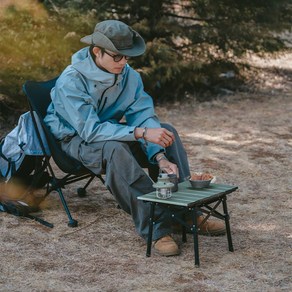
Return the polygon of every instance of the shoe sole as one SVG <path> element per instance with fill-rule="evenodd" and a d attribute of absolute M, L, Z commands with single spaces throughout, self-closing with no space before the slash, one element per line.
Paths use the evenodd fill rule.
<path fill-rule="evenodd" d="M 153 248 L 155 254 L 159 254 L 158 255 L 167 257 L 172 256 L 178 256 L 180 253 L 180 251 L 174 252 L 162 253 Z"/>

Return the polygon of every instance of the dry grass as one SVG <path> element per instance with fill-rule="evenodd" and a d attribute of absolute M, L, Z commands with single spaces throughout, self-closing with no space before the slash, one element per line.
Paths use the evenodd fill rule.
<path fill-rule="evenodd" d="M 145 242 L 137 236 L 129 216 L 116 207 L 116 203 L 107 190 L 96 181 L 90 188 L 87 198 L 78 198 L 75 193 L 75 186 L 64 190 L 73 215 L 79 222 L 79 227 L 73 230 L 66 226 L 66 217 L 55 194 L 49 197 L 47 202 L 48 208 L 43 210 L 42 217 L 56 225 L 52 230 L 35 222 L 0 213 L 1 238 L 0 247 L 1 252 L 0 291 L 291 291 L 291 243 L 292 239 L 291 218 L 291 192 L 292 104 L 291 79 L 285 81 L 285 89 L 272 93 L 249 95 L 240 95 L 200 104 L 195 102 L 156 109 L 163 120 L 173 123 L 180 132 L 190 158 L 191 169 L 209 171 L 216 176 L 218 182 L 239 185 L 239 190 L 228 197 L 232 232 L 235 250 L 233 254 L 228 251 L 226 237 L 199 237 L 201 268 L 194 268 L 193 245 L 190 235 L 186 244 L 182 244 L 179 235 L 174 235 L 181 246 L 182 254 L 177 257 L 164 258 L 154 254 L 149 258 L 145 257 L 146 247 Z M 289 71 L 291 76 L 291 65 Z"/>

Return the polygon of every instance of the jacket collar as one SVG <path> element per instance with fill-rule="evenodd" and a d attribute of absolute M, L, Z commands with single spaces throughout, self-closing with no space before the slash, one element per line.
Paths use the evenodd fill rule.
<path fill-rule="evenodd" d="M 83 75 L 88 79 L 90 80 L 99 82 L 106 86 L 110 86 L 114 83 L 115 79 L 115 74 L 114 74 L 104 71 L 97 66 L 92 57 L 89 51 L 89 47 L 87 47 L 80 50 L 72 56 L 72 62 L 71 66 Z M 121 74 L 119 74 L 117 79 L 117 83 L 121 81 L 122 80 L 124 75 L 128 68 L 128 63 L 123 70 Z"/>

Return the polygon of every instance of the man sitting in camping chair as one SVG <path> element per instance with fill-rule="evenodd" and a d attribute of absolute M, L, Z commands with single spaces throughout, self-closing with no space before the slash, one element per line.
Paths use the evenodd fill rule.
<path fill-rule="evenodd" d="M 80 161 L 87 168 L 96 174 L 106 173 L 105 185 L 113 195 L 121 208 L 132 216 L 138 234 L 146 240 L 148 235 L 148 227 L 149 205 L 138 200 L 137 197 L 153 191 L 153 182 L 141 166 L 145 160 L 169 174 L 173 173 L 178 175 L 180 182 L 190 175 L 187 156 L 177 132 L 172 126 L 165 124 L 161 125 L 155 113 L 152 99 L 144 90 L 140 75 L 128 65 L 129 58 L 144 54 L 146 46 L 143 38 L 129 26 L 119 21 L 113 20 L 107 20 L 97 24 L 92 34 L 82 38 L 81 41 L 89 45 L 73 55 L 71 64 L 63 72 L 58 79 L 51 93 L 52 102 L 49 106 L 45 122 L 54 135 L 60 142 L 62 148 L 66 153 Z M 172 232 L 171 223 L 165 211 L 157 207 L 157 220 L 153 231 L 154 248 L 160 255 L 179 255 L 179 248 L 170 235 Z M 209 234 L 220 234 L 225 232 L 225 227 L 223 223 L 209 220 L 201 227 L 201 231 L 208 230 Z M 198 224 L 203 220 L 203 216 L 199 215 Z M 124 116 L 126 123 L 119 123 Z"/>

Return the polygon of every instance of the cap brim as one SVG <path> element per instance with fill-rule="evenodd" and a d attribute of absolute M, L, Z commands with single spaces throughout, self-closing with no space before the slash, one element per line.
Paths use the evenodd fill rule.
<path fill-rule="evenodd" d="M 88 35 L 80 39 L 80 41 L 87 44 L 91 44 L 92 43 L 91 38 L 92 40 L 92 35 Z"/>
<path fill-rule="evenodd" d="M 110 40 L 109 38 L 108 38 L 103 34 L 99 32 L 96 32 L 91 35 L 88 35 L 80 39 L 81 42 L 92 45 L 98 46 L 116 53 L 119 54 L 127 56 L 133 57 L 141 55 L 145 52 L 146 48 L 145 42 L 144 41 L 142 37 L 136 32 L 135 31 L 136 35 L 133 42 L 133 47 L 128 49 L 120 50 L 118 50 Z"/>

